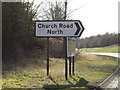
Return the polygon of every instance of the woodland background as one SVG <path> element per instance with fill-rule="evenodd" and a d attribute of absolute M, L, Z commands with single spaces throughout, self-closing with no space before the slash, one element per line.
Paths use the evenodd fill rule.
<path fill-rule="evenodd" d="M 12 64 L 16 65 L 19 63 L 23 64 L 23 66 L 25 66 L 25 62 L 24 64 L 21 62 L 24 62 L 24 58 L 27 58 L 28 63 L 31 60 L 28 58 L 46 58 L 46 51 L 47 45 L 46 38 L 36 38 L 34 34 L 34 23 L 39 17 L 43 20 L 63 20 L 65 16 L 64 15 L 64 3 L 61 2 L 51 3 L 48 2 L 49 8 L 39 9 L 42 7 L 40 7 L 43 3 L 38 4 L 40 5 L 34 5 L 34 2 L 31 3 L 27 2 L 3 2 L 2 5 L 2 56 L 3 60 L 2 62 L 3 64 L 3 70 L 9 68 L 4 68 L 5 67 L 8 65 L 12 65 Z M 77 42 L 76 47 L 80 49 L 81 48 L 87 48 L 102 47 L 118 44 L 118 37 L 120 34 L 114 33 L 106 33 L 106 34 L 94 36 L 89 37 L 80 39 L 81 38 L 77 38 Z M 63 51 L 63 38 L 50 38 L 50 57 L 54 57 L 61 58 L 64 56 Z M 70 19 L 69 15 L 71 12 L 67 15 L 67 19 Z M 39 13 L 40 15 L 40 16 L 38 15 Z"/>

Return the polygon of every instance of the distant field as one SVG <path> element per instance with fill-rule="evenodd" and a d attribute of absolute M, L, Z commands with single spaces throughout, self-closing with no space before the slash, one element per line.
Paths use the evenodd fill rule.
<path fill-rule="evenodd" d="M 120 46 L 107 46 L 109 47 L 104 47 L 92 48 L 84 48 L 80 50 L 83 52 L 97 52 L 110 53 L 116 53 L 120 52 Z"/>
<path fill-rule="evenodd" d="M 64 64 L 65 65 L 64 59 L 52 58 L 50 58 L 50 74 L 49 78 L 46 74 L 46 60 L 44 60 L 44 63 L 40 65 L 34 65 L 32 64 L 26 67 L 25 68 L 21 67 L 16 68 L 16 70 L 6 71 L 3 72 L 2 79 L 2 88 L 39 88 L 43 89 L 50 88 L 70 88 L 74 90 L 74 88 L 86 88 L 86 90 L 89 88 L 94 88 L 98 86 L 103 80 L 115 70 L 118 64 L 118 59 L 116 58 L 104 56 L 99 56 L 86 54 L 82 53 L 77 53 L 80 55 L 76 57 L 75 64 L 75 76 L 69 77 L 67 82 L 65 79 L 64 74 L 65 68 Z M 33 60 L 31 59 L 30 59 L 28 60 Z"/>

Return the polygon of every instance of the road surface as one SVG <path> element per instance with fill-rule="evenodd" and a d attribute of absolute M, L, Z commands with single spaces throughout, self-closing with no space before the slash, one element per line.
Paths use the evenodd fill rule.
<path fill-rule="evenodd" d="M 90 53 L 90 54 L 103 55 L 109 56 L 118 57 L 120 58 L 120 53 Z"/>
<path fill-rule="evenodd" d="M 120 70 L 118 70 L 118 73 L 115 77 L 111 82 L 112 83 L 110 83 L 105 87 L 106 89 L 107 90 L 109 89 L 110 90 L 111 87 L 111 90 L 116 90 L 120 90 Z M 120 53 L 92 53 L 90 54 L 102 55 L 111 56 L 120 58 Z M 113 88 L 114 89 L 112 89 L 112 88 Z"/>

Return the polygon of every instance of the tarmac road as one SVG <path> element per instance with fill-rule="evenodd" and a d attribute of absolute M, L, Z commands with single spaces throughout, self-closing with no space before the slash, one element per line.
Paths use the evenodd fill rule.
<path fill-rule="evenodd" d="M 112 80 L 110 84 L 109 84 L 105 87 L 106 89 L 104 90 L 120 90 L 120 77 L 117 75 L 113 80 L 113 82 Z"/>
<path fill-rule="evenodd" d="M 112 80 L 114 81 L 110 81 L 112 82 L 105 88 L 119 88 L 120 90 L 120 87 L 118 87 L 118 76 L 117 76 Z M 119 77 L 119 79 L 120 79 L 120 78 Z"/>
<path fill-rule="evenodd" d="M 105 90 L 120 90 L 120 70 L 118 70 L 118 73 L 115 77 L 105 88 Z M 90 54 L 102 55 L 111 56 L 120 58 L 120 53 L 92 53 Z"/>

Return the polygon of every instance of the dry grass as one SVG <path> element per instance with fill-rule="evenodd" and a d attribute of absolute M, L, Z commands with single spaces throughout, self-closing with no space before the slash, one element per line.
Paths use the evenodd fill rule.
<path fill-rule="evenodd" d="M 20 67 L 15 70 L 9 71 L 5 71 L 7 72 L 3 73 L 2 83 L 2 87 L 5 88 L 44 88 L 42 89 L 51 88 L 94 88 L 98 85 L 109 75 L 114 71 L 118 64 L 118 59 L 116 58 L 104 56 L 88 55 L 90 54 L 79 53 L 80 57 L 75 60 L 75 76 L 69 77 L 67 81 L 66 82 L 64 75 L 65 77 L 64 71 L 65 73 L 65 61 L 64 59 L 54 58 L 50 58 L 50 74 L 49 78 L 46 74 L 46 60 L 41 64 L 37 64 L 39 63 L 38 61 L 36 65 L 31 63 L 31 65 L 29 65 L 24 68 Z"/>

